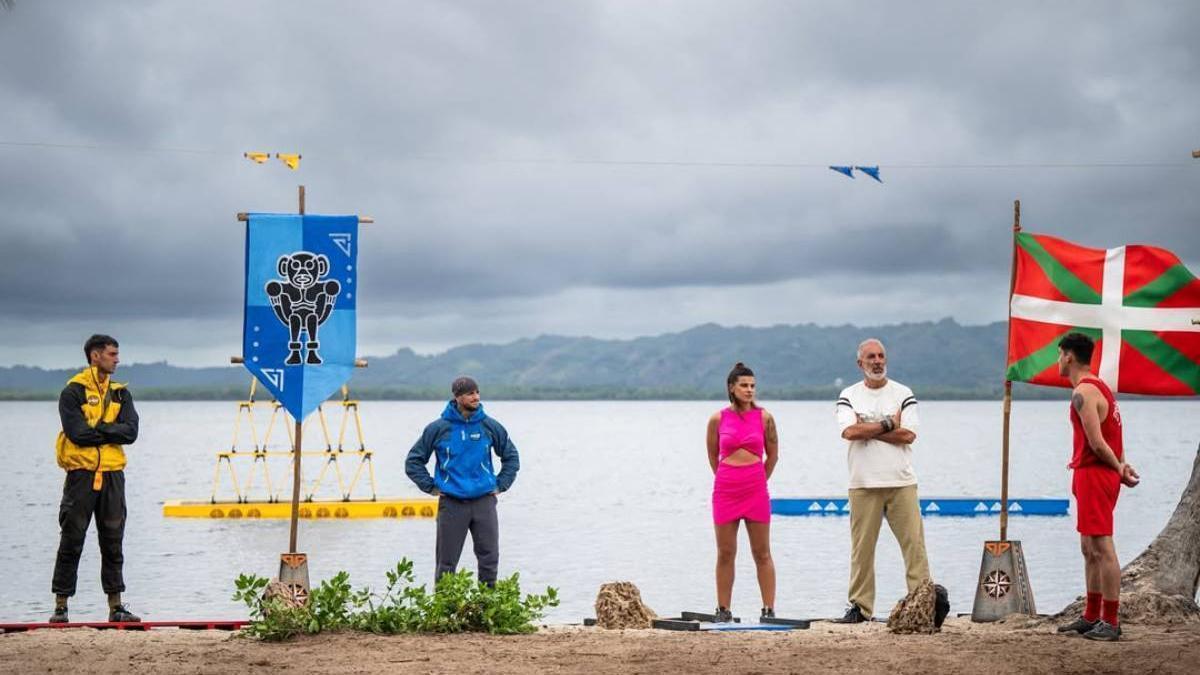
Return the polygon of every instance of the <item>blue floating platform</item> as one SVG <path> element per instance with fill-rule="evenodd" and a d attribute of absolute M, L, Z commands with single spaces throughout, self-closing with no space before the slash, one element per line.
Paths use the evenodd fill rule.
<path fill-rule="evenodd" d="M 939 498 L 920 498 L 921 514 L 929 516 L 991 516 L 1000 514 L 1002 505 L 1000 498 L 984 497 L 957 497 Z M 803 516 L 827 516 L 848 515 L 850 510 L 848 497 L 812 497 L 808 498 L 780 498 L 771 500 L 771 512 L 776 515 Z M 1067 516 L 1069 511 L 1069 500 L 1064 498 L 1009 498 L 1008 503 L 1009 515 L 1038 516 Z"/>

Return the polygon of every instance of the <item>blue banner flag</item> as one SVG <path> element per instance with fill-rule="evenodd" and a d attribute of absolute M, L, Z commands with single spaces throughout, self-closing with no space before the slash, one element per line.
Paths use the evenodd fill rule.
<path fill-rule="evenodd" d="M 244 365 L 299 422 L 342 386 L 352 376 L 356 354 L 356 323 L 358 216 L 263 214 L 248 215 L 246 247 L 246 284 L 243 339 Z"/>

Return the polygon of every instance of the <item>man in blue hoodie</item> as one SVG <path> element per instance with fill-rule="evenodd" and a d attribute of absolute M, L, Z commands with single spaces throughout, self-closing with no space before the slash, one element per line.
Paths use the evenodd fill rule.
<path fill-rule="evenodd" d="M 478 580 L 493 586 L 497 578 L 499 554 L 499 533 L 496 507 L 498 494 L 510 488 L 519 469 L 518 453 L 503 425 L 484 414 L 477 383 L 471 377 L 459 377 L 450 385 L 453 396 L 438 419 L 428 425 L 407 456 L 406 473 L 423 492 L 439 496 L 436 543 L 436 578 L 456 571 L 467 533 L 471 533 L 474 549 L 478 562 Z M 500 457 L 501 469 L 498 475 L 493 472 L 492 452 Z M 435 471 L 432 477 L 426 467 L 431 455 L 436 455 Z"/>

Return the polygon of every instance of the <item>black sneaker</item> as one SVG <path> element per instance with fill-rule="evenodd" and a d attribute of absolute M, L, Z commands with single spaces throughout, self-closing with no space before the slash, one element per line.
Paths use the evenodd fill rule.
<path fill-rule="evenodd" d="M 1073 633 L 1084 634 L 1090 631 L 1096 626 L 1099 621 L 1089 621 L 1081 616 L 1072 622 L 1058 627 L 1056 632 L 1063 633 Z"/>
<path fill-rule="evenodd" d="M 839 619 L 833 619 L 832 623 L 854 624 L 869 621 L 864 615 L 859 607 L 855 604 L 851 603 L 844 616 Z"/>
<path fill-rule="evenodd" d="M 1091 640 L 1104 641 L 1116 641 L 1120 638 L 1121 630 L 1119 626 L 1114 626 L 1100 619 L 1092 629 L 1085 633 L 1083 633 L 1083 637 Z"/>
<path fill-rule="evenodd" d="M 775 618 L 775 613 L 773 608 L 765 607 L 761 609 L 760 618 Z"/>
<path fill-rule="evenodd" d="M 731 610 L 719 606 L 714 613 L 714 623 L 729 623 L 733 621 L 733 616 Z"/>
<path fill-rule="evenodd" d="M 66 607 L 62 607 L 55 609 L 52 615 L 49 619 L 49 623 L 69 623 L 68 615 L 68 611 Z"/>
<path fill-rule="evenodd" d="M 121 604 L 111 608 L 108 621 L 111 623 L 136 623 L 141 622 L 141 618 L 131 613 L 125 605 Z"/>

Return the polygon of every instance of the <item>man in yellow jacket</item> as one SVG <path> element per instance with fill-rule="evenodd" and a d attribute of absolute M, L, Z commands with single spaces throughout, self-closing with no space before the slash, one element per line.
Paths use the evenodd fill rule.
<path fill-rule="evenodd" d="M 119 362 L 118 342 L 108 335 L 94 335 L 84 344 L 84 353 L 89 365 L 67 383 L 60 396 L 59 411 L 62 427 L 56 442 L 57 462 L 66 472 L 59 517 L 61 535 L 52 582 L 55 604 L 51 623 L 68 622 L 67 602 L 76 590 L 78 566 L 88 527 L 94 514 L 101 555 L 101 583 L 108 597 L 109 622 L 139 622 L 140 618 L 132 614 L 122 603 L 121 594 L 124 590 L 122 545 L 126 516 L 124 467 L 127 461 L 122 446 L 137 440 L 139 421 L 130 392 L 123 385 L 110 380 Z"/>

